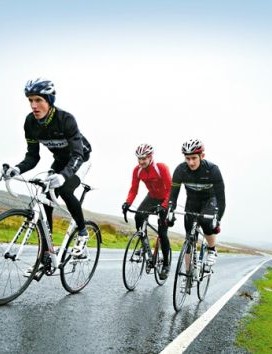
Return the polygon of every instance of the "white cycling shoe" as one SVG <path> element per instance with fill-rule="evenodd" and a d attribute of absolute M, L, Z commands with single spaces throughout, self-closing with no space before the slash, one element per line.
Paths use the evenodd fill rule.
<path fill-rule="evenodd" d="M 78 234 L 76 243 L 71 253 L 73 256 L 77 256 L 77 257 L 82 255 L 84 251 L 86 244 L 89 239 L 89 235 L 85 235 L 81 236 L 79 235 Z"/>
<path fill-rule="evenodd" d="M 206 261 L 206 264 L 209 266 L 213 266 L 216 262 L 217 252 L 213 250 L 209 250 L 208 253 Z"/>

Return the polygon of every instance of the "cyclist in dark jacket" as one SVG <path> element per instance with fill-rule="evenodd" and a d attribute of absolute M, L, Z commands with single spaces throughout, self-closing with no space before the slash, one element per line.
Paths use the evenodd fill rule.
<path fill-rule="evenodd" d="M 184 184 L 187 196 L 186 200 L 185 211 L 195 212 L 209 214 L 213 214 L 217 213 L 218 225 L 214 225 L 212 220 L 204 219 L 200 222 L 208 243 L 208 251 L 207 264 L 214 265 L 216 258 L 216 251 L 215 247 L 216 241 L 216 236 L 220 231 L 220 222 L 225 210 L 225 193 L 224 182 L 218 166 L 204 159 L 204 145 L 199 139 L 192 139 L 182 144 L 182 152 L 185 157 L 185 161 L 176 167 L 172 179 L 172 185 L 170 197 L 170 201 L 174 210 L 176 207 L 181 185 Z M 192 225 L 192 217 L 189 215 L 185 215 L 185 226 L 186 232 L 190 232 Z"/>
<path fill-rule="evenodd" d="M 36 166 L 40 159 L 40 143 L 45 146 L 53 153 L 54 161 L 51 167 L 55 172 L 47 178 L 50 180 L 50 188 L 56 188 L 56 195 L 60 195 L 65 202 L 69 211 L 76 222 L 79 230 L 77 244 L 73 251 L 75 255 L 81 255 L 88 238 L 88 232 L 85 227 L 84 218 L 81 206 L 79 200 L 75 197 L 74 192 L 80 183 L 80 179 L 76 174 L 83 162 L 88 161 L 91 150 L 91 146 L 84 136 L 79 131 L 75 118 L 70 114 L 54 106 L 56 92 L 53 83 L 49 79 L 38 79 L 28 81 L 25 87 L 25 94 L 28 98 L 32 111 L 26 118 L 24 126 L 25 136 L 27 144 L 27 151 L 24 160 L 14 167 L 10 167 L 7 173 L 10 176 L 23 173 L 32 169 Z M 46 205 L 45 208 L 47 214 L 49 225 L 52 231 L 52 208 Z"/>

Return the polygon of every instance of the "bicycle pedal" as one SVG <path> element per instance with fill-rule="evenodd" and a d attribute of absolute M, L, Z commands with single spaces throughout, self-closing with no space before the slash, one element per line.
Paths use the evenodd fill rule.
<path fill-rule="evenodd" d="M 42 268 L 38 270 L 35 274 L 33 278 L 33 279 L 37 281 L 37 282 L 41 280 L 42 277 L 45 273 L 44 268 Z"/>

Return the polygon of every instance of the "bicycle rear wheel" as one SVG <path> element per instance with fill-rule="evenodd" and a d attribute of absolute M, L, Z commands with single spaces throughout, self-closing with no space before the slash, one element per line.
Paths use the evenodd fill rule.
<path fill-rule="evenodd" d="M 144 267 L 145 261 L 145 254 L 141 239 L 141 233 L 135 233 L 129 240 L 124 254 L 122 274 L 123 274 L 123 281 L 126 288 L 130 291 L 134 290 L 136 286 L 142 275 Z"/>
<path fill-rule="evenodd" d="M 155 263 L 154 271 L 155 279 L 158 285 L 161 286 L 166 282 L 167 278 L 165 279 L 160 279 L 160 276 L 163 266 L 164 259 L 163 254 L 161 248 L 161 243 L 159 237 L 157 241 L 158 243 L 158 248 L 156 256 Z M 170 267 L 171 266 L 172 256 L 172 251 L 170 247 L 169 254 L 169 259 L 168 263 Z"/>
<path fill-rule="evenodd" d="M 87 242 L 82 255 L 80 256 L 73 256 L 71 253 L 77 240 L 77 231 L 76 229 L 70 237 L 65 250 L 62 257 L 62 266 L 60 269 L 60 273 L 61 281 L 63 286 L 68 292 L 72 293 L 76 293 L 83 289 L 90 281 L 94 274 L 97 266 L 100 254 L 101 233 L 99 227 L 94 223 L 90 221 L 86 221 L 85 224 L 89 234 L 89 238 Z"/>
<path fill-rule="evenodd" d="M 181 250 L 178 261 L 175 274 L 173 294 L 173 302 L 174 308 L 177 312 L 181 310 L 187 295 L 190 291 L 191 285 L 191 276 L 187 274 L 191 274 L 192 252 L 192 247 L 186 239 Z M 191 252 L 187 253 L 188 248 L 191 247 Z M 189 271 L 187 270 L 189 266 Z"/>
<path fill-rule="evenodd" d="M 199 280 L 197 286 L 197 291 L 198 297 L 200 301 L 204 300 L 205 297 L 209 286 L 212 272 L 211 267 L 211 266 L 206 265 L 207 251 L 207 247 L 203 248 L 203 254 L 202 263 L 200 269 Z"/>
<path fill-rule="evenodd" d="M 0 305 L 4 305 L 18 297 L 25 291 L 31 282 L 40 263 L 42 251 L 41 250 L 41 242 L 43 232 L 39 221 L 32 232 L 29 228 L 29 223 L 32 218 L 31 210 L 19 209 L 12 209 L 0 214 Z M 31 269 L 27 277 L 25 273 L 27 269 Z"/>

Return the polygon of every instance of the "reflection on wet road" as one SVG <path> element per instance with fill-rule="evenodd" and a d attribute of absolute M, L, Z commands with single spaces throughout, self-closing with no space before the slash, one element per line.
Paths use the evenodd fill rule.
<path fill-rule="evenodd" d="M 220 255 L 215 270 L 205 302 L 199 302 L 196 295 L 196 291 L 187 299 L 183 311 L 176 315 L 172 303 L 172 293 L 174 273 L 178 255 L 175 255 L 170 277 L 164 286 L 160 287 L 155 282 L 154 275 L 144 275 L 134 292 L 127 292 L 122 281 L 122 263 L 123 251 L 111 251 L 102 249 L 101 256 L 96 273 L 87 288 L 77 295 L 70 295 L 65 292 L 58 277 L 43 277 L 40 283 L 34 281 L 23 295 L 9 305 L 1 307 L 0 342 L 1 354 L 10 353 L 46 353 L 82 353 L 111 354 L 115 353 L 152 354 L 159 353 L 170 342 L 201 315 L 242 277 L 253 269 L 255 265 L 262 261 L 264 257 L 252 256 L 232 256 Z"/>

